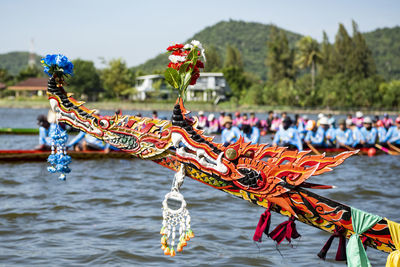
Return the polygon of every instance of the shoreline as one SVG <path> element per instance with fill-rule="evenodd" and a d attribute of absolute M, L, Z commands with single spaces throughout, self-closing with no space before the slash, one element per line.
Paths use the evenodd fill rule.
<path fill-rule="evenodd" d="M 237 106 L 230 102 L 225 102 L 214 106 L 212 103 L 194 102 L 188 102 L 186 105 L 188 110 L 192 111 L 219 112 L 223 111 L 233 113 L 237 111 L 244 112 L 266 113 L 270 110 L 280 113 L 285 111 L 289 113 L 298 114 L 320 114 L 318 113 L 337 115 L 344 115 L 350 113 L 354 113 L 360 110 L 365 114 L 374 115 L 382 115 L 387 112 L 390 116 L 395 116 L 399 115 L 400 111 L 386 110 L 361 109 L 341 110 L 322 108 L 305 108 L 285 106 L 245 106 L 247 105 Z M 142 102 L 120 101 L 100 101 L 98 102 L 87 102 L 85 106 L 92 109 L 95 108 L 103 110 L 112 110 L 116 109 L 129 110 L 145 110 L 170 111 L 175 103 L 173 102 Z M 47 98 L 16 99 L 0 98 L 0 108 L 29 108 L 33 109 L 50 108 Z"/>

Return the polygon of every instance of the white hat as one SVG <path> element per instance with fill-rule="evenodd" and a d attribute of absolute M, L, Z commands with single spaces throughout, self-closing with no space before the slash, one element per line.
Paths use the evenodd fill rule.
<path fill-rule="evenodd" d="M 324 114 L 323 113 L 319 113 L 318 115 L 318 119 L 320 119 L 324 117 Z"/>
<path fill-rule="evenodd" d="M 349 126 L 353 125 L 353 123 L 352 119 L 346 119 L 346 125 Z"/>
<path fill-rule="evenodd" d="M 363 113 L 361 111 L 357 111 L 356 113 L 356 117 L 359 118 L 363 117 Z"/>
<path fill-rule="evenodd" d="M 304 115 L 301 117 L 305 120 L 308 120 L 308 115 Z"/>
<path fill-rule="evenodd" d="M 215 117 L 213 113 L 210 113 L 208 116 L 208 121 L 210 121 L 214 120 Z"/>
<path fill-rule="evenodd" d="M 370 124 L 372 124 L 372 119 L 371 118 L 367 116 L 366 118 L 365 116 L 363 123 Z"/>
<path fill-rule="evenodd" d="M 329 121 L 327 117 L 323 116 L 324 117 L 320 118 L 319 123 L 321 125 L 329 125 Z"/>
<path fill-rule="evenodd" d="M 203 112 L 202 110 L 198 112 L 199 117 L 200 116 L 204 115 L 204 110 Z"/>

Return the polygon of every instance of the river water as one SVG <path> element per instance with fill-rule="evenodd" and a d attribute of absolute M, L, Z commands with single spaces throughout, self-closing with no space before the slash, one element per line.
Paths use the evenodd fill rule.
<path fill-rule="evenodd" d="M 252 239 L 262 208 L 231 196 L 188 178 L 184 182 L 181 191 L 185 196 L 192 219 L 192 228 L 196 237 L 188 242 L 188 246 L 174 258 L 164 256 L 160 246 L 160 230 L 162 218 L 161 203 L 165 194 L 169 191 L 174 173 L 149 161 L 137 160 L 104 159 L 100 160 L 73 160 L 70 166 L 72 170 L 65 182 L 57 180 L 57 176 L 46 171 L 47 162 L 25 163 L 0 163 L 0 266 L 194 266 L 345 266 L 344 262 L 334 262 L 337 245 L 335 240 L 325 262 L 319 259 L 317 254 L 328 238 L 329 234 L 298 222 L 297 227 L 302 237 L 289 245 L 285 241 L 278 247 L 266 237 L 263 243 L 255 244 Z M 369 212 L 400 222 L 399 206 L 400 202 L 400 158 L 386 155 L 381 155 L 370 158 L 365 156 L 354 156 L 333 171 L 310 179 L 311 182 L 336 185 L 336 189 L 316 191 L 317 193 Z M 47 110 L 17 109 L 0 109 L 0 127 L 35 127 L 37 115 Z M 37 142 L 37 136 L 19 136 L 1 135 L 0 140 L 0 149 L 31 149 Z M 384 266 L 388 254 L 369 248 L 366 252 L 373 266 Z M 272 227 L 286 220 L 282 215 L 272 213 Z"/>

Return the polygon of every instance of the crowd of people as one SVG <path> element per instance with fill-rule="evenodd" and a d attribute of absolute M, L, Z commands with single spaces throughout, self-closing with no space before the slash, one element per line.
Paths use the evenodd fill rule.
<path fill-rule="evenodd" d="M 272 145 L 283 146 L 300 150 L 312 148 L 325 148 L 340 147 L 349 149 L 365 147 L 373 147 L 377 144 L 384 146 L 400 146 L 400 115 L 394 120 L 386 114 L 382 117 L 376 116 L 372 118 L 368 116 L 364 116 L 362 112 L 357 112 L 354 117 L 349 113 L 346 119 L 342 118 L 337 121 L 331 114 L 325 115 L 321 113 L 316 120 L 309 119 L 307 115 L 300 116 L 296 114 L 293 120 L 286 112 L 279 114 L 269 111 L 266 120 L 258 119 L 255 113 L 243 114 L 237 111 L 234 115 L 221 112 L 218 118 L 212 113 L 207 116 L 202 110 L 198 114 L 198 128 L 203 129 L 207 135 L 220 133 L 223 145 L 233 144 L 242 136 L 245 142 L 259 143 L 261 136 L 272 132 L 273 139 Z M 67 147 L 76 150 L 102 150 L 106 152 L 117 149 L 96 138 L 81 131 L 77 136 L 68 142 Z M 50 133 L 55 129 L 56 122 L 55 114 L 50 111 L 47 117 L 43 115 L 38 116 L 39 134 L 39 144 L 36 149 L 49 150 L 51 145 Z M 155 110 L 151 116 L 158 119 L 158 115 Z"/>
<path fill-rule="evenodd" d="M 273 138 L 272 145 L 286 146 L 300 150 L 310 147 L 321 148 L 340 147 L 350 149 L 364 147 L 372 147 L 378 144 L 385 146 L 389 144 L 400 146 L 400 115 L 394 121 L 387 113 L 382 117 L 376 116 L 372 118 L 368 116 L 364 116 L 362 112 L 356 112 L 355 116 L 348 114 L 346 119 L 341 119 L 336 122 L 335 117 L 330 114 L 326 115 L 321 113 L 316 120 L 309 119 L 307 115 L 302 116 L 296 115 L 293 120 L 285 111 L 280 116 L 272 111 L 268 112 L 267 118 L 264 121 L 256 117 L 255 113 L 243 114 L 236 112 L 234 117 L 230 114 L 226 114 L 222 111 L 217 119 L 213 113 L 206 116 L 203 111 L 198 112 L 199 127 L 205 130 L 205 134 L 212 134 L 221 133 L 222 142 L 226 145 L 236 142 L 242 135 L 246 142 L 258 143 L 260 136 L 269 133 L 273 133 Z"/>

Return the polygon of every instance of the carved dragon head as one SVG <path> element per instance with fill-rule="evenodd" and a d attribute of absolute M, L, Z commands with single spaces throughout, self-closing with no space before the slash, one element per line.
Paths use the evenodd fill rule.
<path fill-rule="evenodd" d="M 48 96 L 52 110 L 57 113 L 58 121 L 66 123 L 97 138 L 106 142 L 113 146 L 130 153 L 138 157 L 152 159 L 163 156 L 171 145 L 170 139 L 171 135 L 170 129 L 171 125 L 170 121 L 124 115 L 117 113 L 112 116 L 103 116 L 95 113 L 95 110 L 91 110 L 83 106 L 84 102 L 78 101 L 71 97 L 73 95 L 66 92 L 63 87 L 63 82 L 55 77 L 51 77 L 48 82 Z"/>

